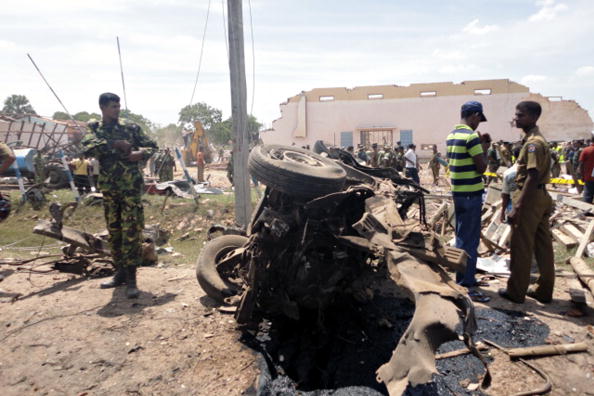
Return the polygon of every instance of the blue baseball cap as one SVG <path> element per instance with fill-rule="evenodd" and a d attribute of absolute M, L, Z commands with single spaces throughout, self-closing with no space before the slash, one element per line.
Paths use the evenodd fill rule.
<path fill-rule="evenodd" d="M 462 113 L 466 112 L 470 112 L 475 113 L 477 112 L 481 114 L 481 122 L 483 122 L 487 121 L 487 120 L 483 112 L 483 107 L 481 103 L 477 101 L 468 101 L 462 105 L 461 110 Z"/>

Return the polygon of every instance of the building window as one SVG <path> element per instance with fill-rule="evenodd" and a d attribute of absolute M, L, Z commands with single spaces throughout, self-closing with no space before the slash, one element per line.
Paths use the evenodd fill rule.
<path fill-rule="evenodd" d="M 475 95 L 491 95 L 492 91 L 491 89 L 475 89 L 474 92 Z"/>
<path fill-rule="evenodd" d="M 435 91 L 422 91 L 424 92 L 420 92 L 420 96 L 423 97 L 430 97 L 437 96 L 437 92 Z"/>
<path fill-rule="evenodd" d="M 353 132 L 351 131 L 346 131 L 344 132 L 340 132 L 340 145 L 342 148 L 346 148 L 350 146 L 353 146 Z"/>
<path fill-rule="evenodd" d="M 379 99 L 383 99 L 384 97 L 384 95 L 382 94 L 368 94 L 368 99 L 373 100 Z"/>
<path fill-rule="evenodd" d="M 400 142 L 403 147 L 406 148 L 411 144 L 413 143 L 413 130 L 400 130 Z"/>
<path fill-rule="evenodd" d="M 549 101 L 558 102 L 563 100 L 562 96 L 548 96 L 547 98 Z"/>
<path fill-rule="evenodd" d="M 336 98 L 333 96 L 320 96 L 319 99 L 319 101 L 323 102 L 324 101 L 332 101 Z"/>

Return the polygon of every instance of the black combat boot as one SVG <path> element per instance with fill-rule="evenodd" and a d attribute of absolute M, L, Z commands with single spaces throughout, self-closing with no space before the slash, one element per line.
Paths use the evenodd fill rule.
<path fill-rule="evenodd" d="M 100 288 L 104 289 L 117 287 L 126 283 L 126 274 L 125 269 L 121 267 L 117 267 L 114 275 L 111 280 L 108 281 L 100 284 Z"/>
<path fill-rule="evenodd" d="M 140 293 L 137 288 L 136 277 L 136 272 L 137 266 L 126 266 L 127 276 L 127 282 L 126 295 L 128 299 L 138 298 Z"/>

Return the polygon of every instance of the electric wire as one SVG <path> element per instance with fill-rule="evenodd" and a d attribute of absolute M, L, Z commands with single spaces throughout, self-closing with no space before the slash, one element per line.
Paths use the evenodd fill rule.
<path fill-rule="evenodd" d="M 209 0 L 208 5 L 205 24 L 204 27 L 203 33 L 200 53 L 197 72 L 193 89 L 189 105 L 191 106 L 193 102 L 195 94 L 200 73 L 205 41 L 205 37 L 207 29 L 210 11 L 211 4 L 211 0 Z"/>

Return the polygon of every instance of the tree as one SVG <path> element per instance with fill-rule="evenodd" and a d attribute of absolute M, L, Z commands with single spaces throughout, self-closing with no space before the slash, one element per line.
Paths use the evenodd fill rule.
<path fill-rule="evenodd" d="M 215 124 L 208 133 L 212 141 L 217 144 L 228 144 L 229 141 L 233 139 L 233 135 L 232 118 L 231 117 L 220 123 Z M 263 124 L 259 123 L 254 115 L 248 115 L 248 137 L 250 146 L 257 143 L 259 138 L 259 131 Z"/>
<path fill-rule="evenodd" d="M 193 105 L 188 105 L 181 109 L 179 113 L 179 123 L 192 123 L 199 120 L 202 124 L 207 133 L 214 125 L 222 122 L 222 111 L 212 107 L 205 103 L 201 102 Z"/>
<path fill-rule="evenodd" d="M 26 96 L 13 94 L 7 98 L 4 102 L 4 106 L 1 113 L 11 116 L 20 116 L 30 114 L 36 114 L 35 110 L 34 110 Z"/>
<path fill-rule="evenodd" d="M 159 146 L 174 146 L 182 144 L 182 127 L 172 123 L 167 126 L 155 129 L 154 134 L 156 140 Z"/>
<path fill-rule="evenodd" d="M 61 111 L 57 111 L 53 114 L 52 119 L 55 120 L 68 120 L 70 119 L 67 113 Z"/>
<path fill-rule="evenodd" d="M 121 110 L 120 117 L 139 125 L 145 133 L 150 134 L 152 133 L 155 126 L 150 120 L 139 114 L 134 113 L 129 110 Z"/>

